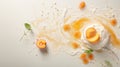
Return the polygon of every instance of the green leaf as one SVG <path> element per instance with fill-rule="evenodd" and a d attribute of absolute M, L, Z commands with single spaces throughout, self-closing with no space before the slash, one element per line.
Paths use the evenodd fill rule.
<path fill-rule="evenodd" d="M 106 65 L 109 67 L 113 67 L 111 63 L 110 62 L 110 61 L 105 60 Z"/>
<path fill-rule="evenodd" d="M 31 27 L 31 25 L 27 23 L 24 24 L 24 25 L 27 30 L 32 30 Z"/>
<path fill-rule="evenodd" d="M 94 51 L 91 49 L 88 50 L 85 50 L 85 53 L 90 54 Z"/>

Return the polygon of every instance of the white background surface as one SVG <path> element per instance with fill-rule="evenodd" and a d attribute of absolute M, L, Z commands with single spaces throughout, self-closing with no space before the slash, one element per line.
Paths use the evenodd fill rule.
<path fill-rule="evenodd" d="M 39 10 L 40 10 L 42 6 L 41 4 L 43 1 L 50 2 L 55 1 L 53 0 L 0 0 L 0 67 L 88 67 L 88 65 L 84 65 L 78 60 L 80 59 L 74 59 L 74 57 L 72 57 L 63 53 L 59 53 L 61 54 L 55 56 L 51 55 L 50 55 L 46 57 L 36 56 L 35 53 L 29 53 L 30 49 L 32 52 L 33 48 L 28 45 L 26 46 L 23 45 L 25 44 L 21 44 L 19 40 L 22 35 L 22 34 L 24 30 L 24 25 L 23 27 L 24 22 L 28 21 L 37 17 L 39 17 Z M 104 8 L 106 5 L 107 2 L 108 4 L 108 5 L 117 9 L 120 9 L 120 0 L 85 0 L 88 6 L 87 6 L 88 8 L 91 5 L 93 5 L 100 8 Z M 56 2 L 64 8 L 68 8 L 69 7 L 78 9 L 78 5 L 81 0 L 57 0 Z M 99 66 L 93 65 L 89 65 L 89 67 L 102 67 L 98 65 Z"/>

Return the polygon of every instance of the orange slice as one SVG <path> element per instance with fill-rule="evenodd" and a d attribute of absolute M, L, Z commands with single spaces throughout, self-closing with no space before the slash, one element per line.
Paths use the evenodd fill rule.
<path fill-rule="evenodd" d="M 85 17 L 81 18 L 80 19 L 75 21 L 71 24 L 74 30 L 80 30 L 84 25 L 84 23 L 87 23 L 91 21 L 87 18 L 83 18 Z"/>
<path fill-rule="evenodd" d="M 95 44 L 96 43 L 100 40 L 100 35 L 97 33 L 94 37 L 90 38 L 87 38 L 88 41 Z"/>
<path fill-rule="evenodd" d="M 45 48 L 46 46 L 46 41 L 44 40 L 37 40 L 36 44 L 38 48 Z"/>
<path fill-rule="evenodd" d="M 86 37 L 89 38 L 94 37 L 96 34 L 96 29 L 91 27 L 92 28 L 87 29 L 86 32 Z"/>

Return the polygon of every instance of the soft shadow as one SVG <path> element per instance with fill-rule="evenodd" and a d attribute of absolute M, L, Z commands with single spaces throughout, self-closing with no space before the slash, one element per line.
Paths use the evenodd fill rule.
<path fill-rule="evenodd" d="M 46 46 L 47 47 L 43 49 L 39 49 L 42 54 L 44 55 L 48 55 L 48 47 Z"/>

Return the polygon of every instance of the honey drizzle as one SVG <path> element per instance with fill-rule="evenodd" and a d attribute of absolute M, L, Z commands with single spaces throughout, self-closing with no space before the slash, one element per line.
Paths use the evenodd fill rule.
<path fill-rule="evenodd" d="M 80 30 L 84 25 L 84 23 L 90 21 L 88 18 L 82 18 L 80 19 L 75 21 L 71 24 L 74 30 Z"/>
<path fill-rule="evenodd" d="M 120 48 L 120 39 L 117 38 L 113 30 L 108 26 L 110 24 L 107 25 L 103 23 L 99 20 L 98 20 L 101 25 L 104 26 L 105 30 L 106 28 L 107 30 L 110 34 L 111 41 L 112 45 L 116 47 L 116 48 Z M 103 19 L 105 18 L 101 17 L 99 18 L 103 18 Z M 105 20 L 107 20 L 106 18 Z M 108 22 L 109 22 L 109 21 L 108 20 Z"/>
<path fill-rule="evenodd" d="M 113 46 L 119 47 L 120 49 L 120 39 L 118 39 L 112 29 L 108 26 L 104 24 L 102 24 L 108 31 L 110 34 L 111 40 L 111 44 L 112 42 Z"/>

